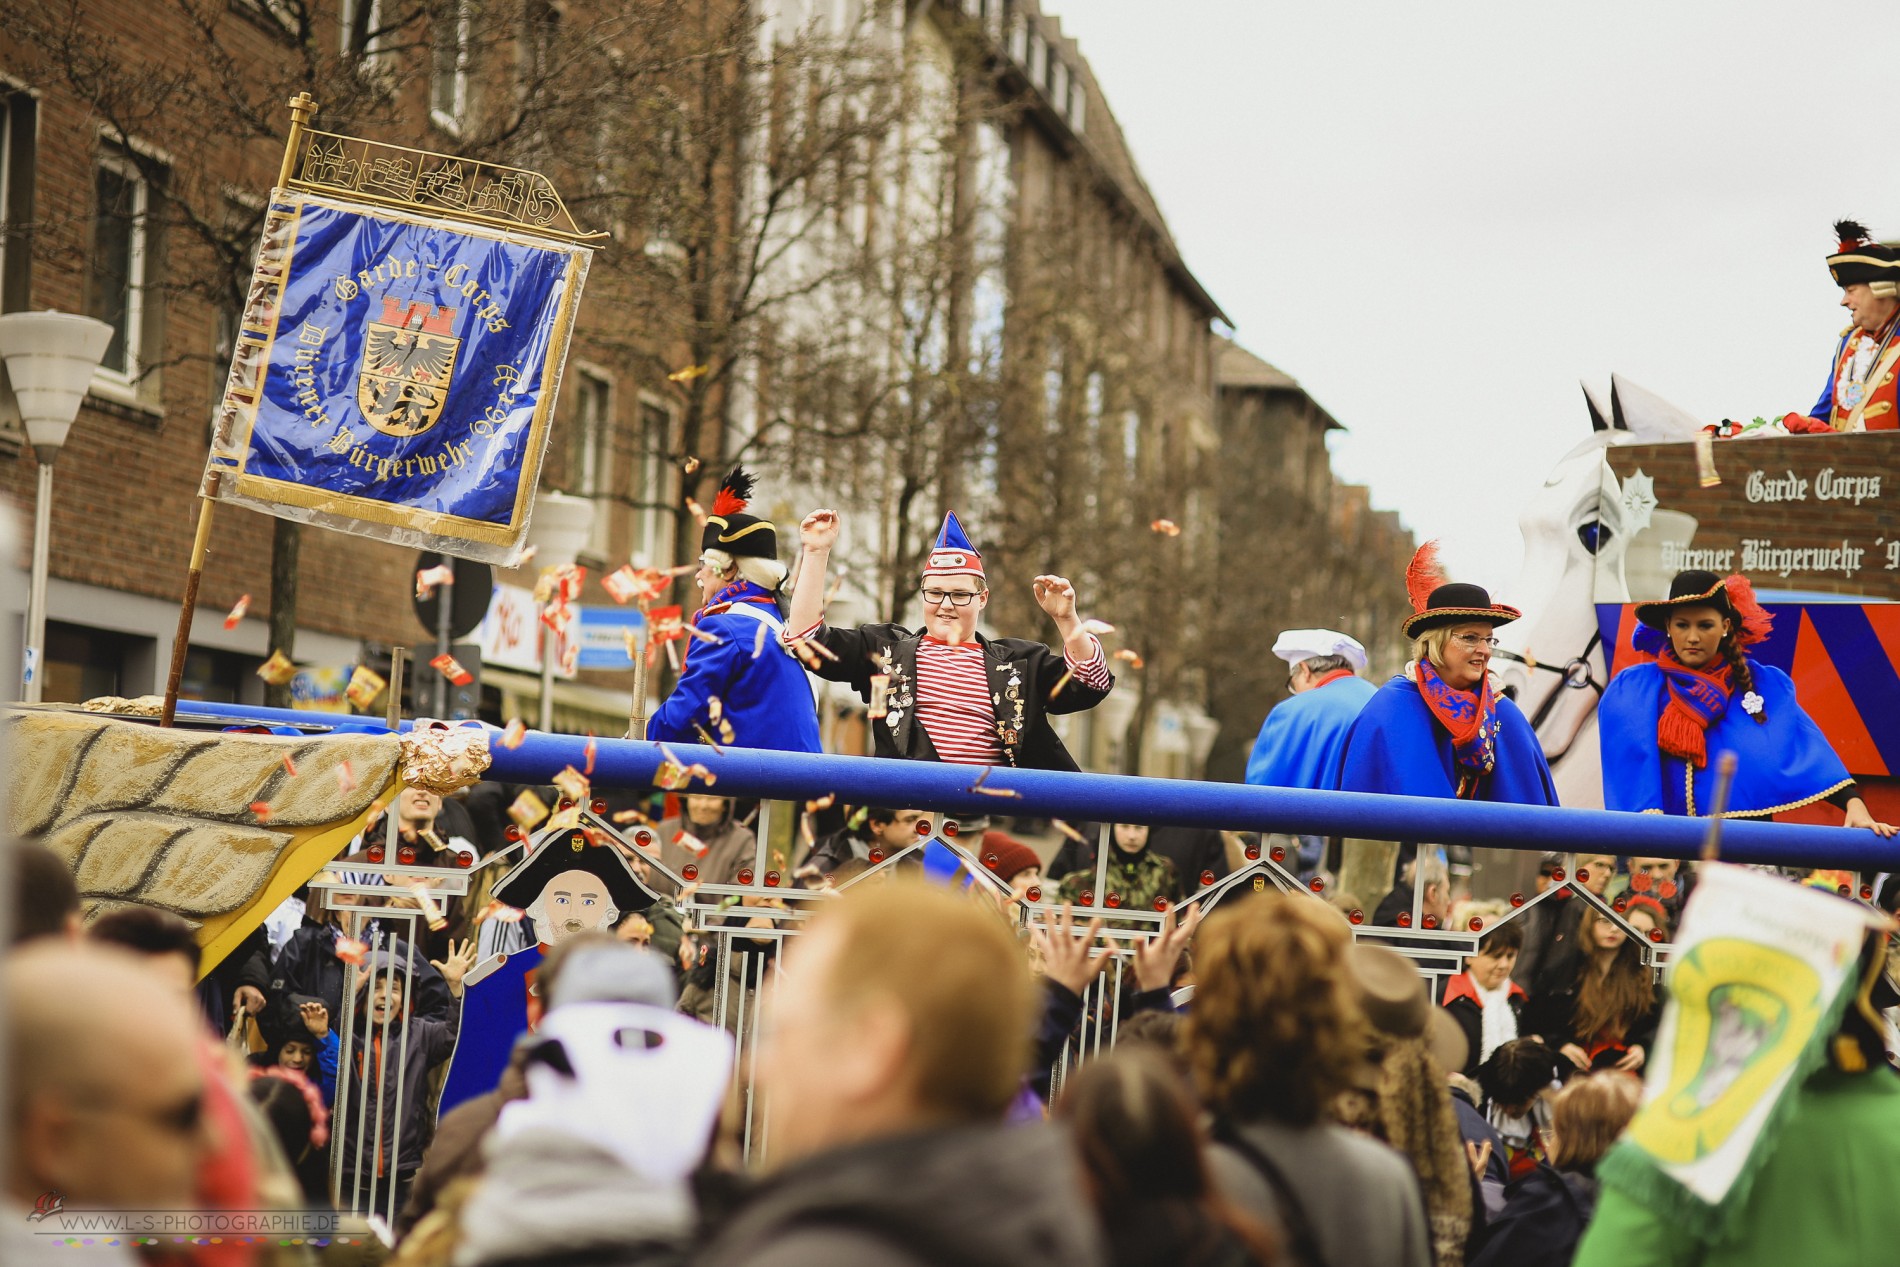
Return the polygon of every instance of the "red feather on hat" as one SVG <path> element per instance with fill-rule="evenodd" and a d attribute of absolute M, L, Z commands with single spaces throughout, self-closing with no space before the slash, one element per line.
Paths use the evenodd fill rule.
<path fill-rule="evenodd" d="M 1448 581 L 1439 560 L 1439 542 L 1435 539 L 1422 544 L 1415 553 L 1407 569 L 1406 580 L 1408 595 L 1415 613 L 1426 611 L 1431 592 Z"/>
<path fill-rule="evenodd" d="M 747 507 L 754 488 L 755 480 L 742 466 L 736 466 L 722 480 L 711 509 L 713 515 L 724 517 L 744 511 Z"/>
<path fill-rule="evenodd" d="M 1736 648 L 1742 649 L 1765 641 L 1772 630 L 1773 618 L 1759 603 L 1749 580 L 1741 574 L 1733 574 L 1724 581 L 1730 602 L 1740 619 L 1740 626 L 1735 636 Z"/>
<path fill-rule="evenodd" d="M 1834 227 L 1838 240 L 1838 254 L 1847 254 L 1871 244 L 1871 238 L 1866 228 L 1858 222 L 1850 219 L 1843 219 L 1835 222 Z"/>

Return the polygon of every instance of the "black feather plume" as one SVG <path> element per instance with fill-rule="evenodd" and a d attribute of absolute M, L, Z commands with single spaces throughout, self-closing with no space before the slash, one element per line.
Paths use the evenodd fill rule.
<path fill-rule="evenodd" d="M 713 513 L 717 515 L 727 515 L 744 510 L 750 501 L 755 485 L 755 478 L 740 465 L 736 465 L 722 480 L 714 502 Z"/>
<path fill-rule="evenodd" d="M 1871 239 L 1867 229 L 1857 221 L 1849 219 L 1843 219 L 1835 222 L 1833 227 L 1838 237 L 1841 251 L 1845 251 L 1869 244 Z"/>

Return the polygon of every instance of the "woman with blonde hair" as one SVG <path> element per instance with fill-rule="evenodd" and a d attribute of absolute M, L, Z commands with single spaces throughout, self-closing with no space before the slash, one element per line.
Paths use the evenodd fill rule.
<path fill-rule="evenodd" d="M 1390 1147 L 1328 1120 L 1332 1104 L 1348 1087 L 1367 1050 L 1369 1029 L 1347 959 L 1351 928 L 1337 912 L 1310 897 L 1273 893 L 1225 905 L 1204 923 L 1197 939 L 1198 982 L 1183 1045 L 1203 1101 L 1215 1121 L 1212 1164 L 1216 1185 L 1234 1205 L 1277 1230 L 1280 1243 L 1293 1260 L 1314 1267 L 1369 1263 L 1424 1267 L 1432 1261 L 1417 1181 L 1408 1162 Z"/>
<path fill-rule="evenodd" d="M 1557 794 L 1536 733 L 1511 700 L 1493 693 L 1487 671 L 1496 645 L 1494 630 L 1519 618 L 1518 610 L 1494 602 L 1482 586 L 1445 581 L 1436 560 L 1436 543 L 1427 543 L 1415 555 L 1406 578 L 1415 613 L 1403 622 L 1402 633 L 1414 645 L 1414 657 L 1402 673 L 1386 683 L 1361 710 L 1349 734 L 1335 786 L 1343 790 L 1531 804 L 1556 805 Z"/>
<path fill-rule="evenodd" d="M 1641 1083 L 1633 1076 L 1611 1071 L 1573 1079 L 1555 1098 L 1547 1138 L 1551 1158 L 1508 1186 L 1505 1205 L 1487 1229 L 1469 1267 L 1568 1267 L 1595 1209 L 1597 1190 L 1594 1168 L 1632 1119 L 1640 1101 Z"/>

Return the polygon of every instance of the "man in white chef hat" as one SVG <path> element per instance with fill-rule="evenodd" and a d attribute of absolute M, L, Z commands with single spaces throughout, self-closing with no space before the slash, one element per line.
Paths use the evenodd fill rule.
<path fill-rule="evenodd" d="M 1328 629 L 1295 629 L 1280 633 L 1272 653 L 1289 664 L 1289 697 L 1270 710 L 1248 761 L 1245 779 L 1249 784 L 1316 789 L 1326 787 L 1339 762 L 1346 736 L 1363 705 L 1377 692 L 1374 685 L 1361 676 L 1368 664 L 1365 648 L 1351 636 Z"/>
<path fill-rule="evenodd" d="M 1280 633 L 1272 653 L 1289 664 L 1289 696 L 1272 708 L 1261 729 L 1246 767 L 1245 782 L 1258 785 L 1318 789 L 1329 787 L 1338 767 L 1348 732 L 1362 707 L 1376 692 L 1376 687 L 1361 675 L 1369 664 L 1364 646 L 1351 636 L 1329 629 L 1294 629 Z M 1318 867 L 1325 842 L 1315 837 L 1299 840 L 1300 871 L 1304 877 Z"/>

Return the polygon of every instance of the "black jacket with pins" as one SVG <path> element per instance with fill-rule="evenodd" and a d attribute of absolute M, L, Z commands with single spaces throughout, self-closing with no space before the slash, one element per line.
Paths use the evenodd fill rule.
<path fill-rule="evenodd" d="M 995 729 L 1004 764 L 1025 768 L 1074 771 L 1079 768 L 1049 724 L 1049 715 L 1084 711 L 1105 699 L 1109 691 L 1092 689 L 1073 677 L 1063 681 L 1069 669 L 1063 652 L 1029 639 L 987 639 L 979 633 L 976 638 L 988 664 L 990 693 L 995 711 Z M 873 673 L 889 672 L 885 717 L 871 720 L 876 756 L 941 761 L 924 728 L 916 723 L 917 652 L 924 633 L 893 624 L 869 624 L 850 628 L 821 627 L 813 637 L 838 658 L 834 661 L 820 655 L 815 671 L 822 679 L 848 683 L 869 703 Z"/>

